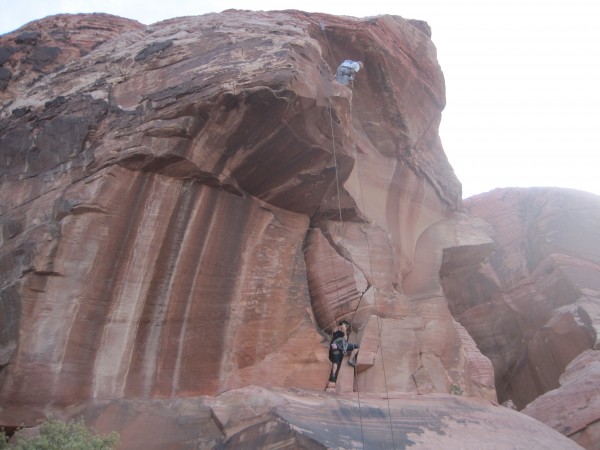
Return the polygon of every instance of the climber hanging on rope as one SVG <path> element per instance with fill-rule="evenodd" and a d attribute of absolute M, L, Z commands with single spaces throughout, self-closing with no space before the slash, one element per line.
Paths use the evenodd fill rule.
<path fill-rule="evenodd" d="M 332 364 L 329 380 L 326 389 L 334 389 L 344 355 L 350 352 L 350 356 L 348 362 L 351 366 L 355 367 L 356 363 L 356 356 L 360 345 L 348 343 L 348 338 L 350 327 L 350 322 L 343 320 L 338 323 L 338 326 L 334 328 L 329 349 L 329 359 Z"/>
<path fill-rule="evenodd" d="M 346 86 L 347 86 L 350 81 L 353 81 L 356 74 L 359 70 L 363 68 L 363 64 L 361 61 L 345 60 L 341 64 L 338 68 L 335 77 L 337 81 Z"/>

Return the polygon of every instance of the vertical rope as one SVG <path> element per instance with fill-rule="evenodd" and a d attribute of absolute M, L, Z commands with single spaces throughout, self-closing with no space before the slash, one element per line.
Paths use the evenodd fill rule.
<path fill-rule="evenodd" d="M 338 201 L 338 207 L 340 224 L 343 224 L 341 204 L 340 195 L 339 182 L 338 169 L 333 122 L 331 111 L 331 105 L 330 98 L 328 98 L 331 132 L 333 151 L 336 180 L 336 185 Z M 335 58 L 325 30 L 325 25 L 322 20 L 319 25 L 325 39 L 331 57 L 335 63 Z M 347 299 L 345 308 L 347 312 L 351 312 L 350 300 L 351 296 L 349 292 L 349 286 L 346 286 L 346 297 Z M 346 266 L 346 262 L 344 259 L 344 278 L 347 278 Z M 338 306 L 341 311 L 341 303 L 338 295 Z M 333 245 L 333 238 L 330 233 L 332 243 Z M 336 292 L 337 290 L 337 280 L 336 282 Z M 333 259 L 332 264 L 333 266 Z"/>
<path fill-rule="evenodd" d="M 344 224 L 343 220 L 341 203 L 340 194 L 340 187 L 338 169 L 335 140 L 333 122 L 331 110 L 331 102 L 329 97 L 328 99 L 328 105 L 330 121 L 332 140 L 333 154 L 335 173 L 336 186 L 338 206 L 339 217 L 339 221 L 342 227 L 342 229 Z M 346 289 L 346 308 L 347 312 L 350 312 L 350 303 L 351 295 L 349 291 L 349 287 L 347 284 Z M 346 270 L 346 259 L 342 257 L 343 264 L 344 268 L 344 278 L 348 280 L 348 274 Z M 332 244 L 333 242 L 333 235 L 332 237 Z"/>
<path fill-rule="evenodd" d="M 393 448 L 396 449 L 391 413 L 387 379 L 385 367 L 385 361 L 381 339 L 381 320 L 378 316 L 377 320 L 378 328 L 378 340 L 382 358 L 382 364 L 388 411 L 388 415 Z M 331 105 L 331 101 L 328 97 L 328 102 L 332 140 L 335 169 L 336 186 L 338 199 L 339 221 L 343 225 L 340 194 L 338 168 Z M 359 384 L 357 374 L 357 369 L 355 365 L 354 370 L 354 377 L 358 403 L 362 442 L 363 450 L 365 446 L 364 441 L 364 430 L 363 426 Z M 375 305 L 377 304 L 375 282 L 373 271 L 370 244 L 367 232 L 366 238 L 369 266 L 369 270 L 371 277 Z M 356 147 L 356 142 L 354 142 L 355 159 L 357 166 L 357 175 L 361 199 L 361 206 L 363 211 L 365 211 L 364 197 L 360 174 L 360 165 L 358 162 Z M 325 32 L 325 26 L 323 22 L 320 22 L 320 27 L 326 40 L 332 59 L 334 58 L 329 41 Z M 360 298 L 353 315 L 351 322 L 353 322 L 355 316 L 359 309 L 364 294 Z M 344 261 L 344 270 L 345 268 L 345 259 Z"/>
<path fill-rule="evenodd" d="M 320 22 L 319 25 L 322 31 L 326 41 L 330 54 L 334 62 L 335 62 L 335 58 L 332 51 L 327 35 L 325 32 L 325 26 L 324 22 Z"/>
<path fill-rule="evenodd" d="M 341 224 L 343 225 L 343 221 L 341 209 L 338 169 L 335 142 L 333 121 L 331 109 L 331 102 L 329 97 L 328 100 L 328 105 L 330 120 L 331 133 L 332 139 L 335 173 L 336 185 L 338 201 L 339 219 Z M 357 392 L 357 397 L 359 412 L 359 417 L 360 423 L 363 448 L 364 450 L 364 430 L 363 426 L 361 406 L 360 397 L 360 392 L 358 388 L 358 383 L 356 375 L 356 367 L 354 367 L 354 384 L 356 384 Z M 344 272 L 346 266 L 344 258 Z"/>
<path fill-rule="evenodd" d="M 337 298 L 338 308 L 341 303 L 340 297 L 339 294 L 337 278 L 335 272 L 335 266 L 333 262 L 332 250 L 330 245 L 329 252 L 329 256 L 332 268 L 332 272 L 334 280 L 335 286 L 336 296 Z M 337 318 L 335 312 L 330 310 L 330 312 L 333 317 L 333 327 L 334 329 L 337 323 Z"/>
<path fill-rule="evenodd" d="M 378 340 L 382 358 L 382 366 L 384 378 L 384 387 L 385 385 L 389 421 L 393 447 L 396 448 L 392 421 L 387 380 L 385 365 L 385 360 L 381 338 L 381 319 L 377 316 L 378 332 Z M 354 142 L 354 157 L 356 162 L 357 172 L 357 177 L 359 186 L 359 190 L 361 198 L 361 208 L 366 214 L 365 204 L 360 172 L 360 164 L 358 160 L 358 153 L 356 147 L 356 142 Z M 372 282 L 374 300 L 374 304 L 377 305 L 377 296 L 375 284 L 375 280 L 372 265 L 371 251 L 368 233 L 365 234 L 367 246 L 369 266 L 369 270 Z M 355 316 L 360 305 L 360 300 L 354 314 Z"/>
<path fill-rule="evenodd" d="M 333 279 L 334 277 L 335 289 L 337 298 L 338 308 L 339 310 L 341 307 L 341 302 L 340 298 L 339 293 L 337 278 L 335 272 L 335 266 L 333 260 L 332 251 L 330 247 L 329 253 L 332 269 Z M 333 59 L 333 54 L 330 47 L 327 36 L 325 32 L 325 25 L 322 21 L 318 23 L 322 31 L 327 43 L 330 53 Z M 333 327 L 337 326 L 337 315 L 333 312 L 329 311 L 333 317 Z M 332 127 L 332 139 L 334 139 L 333 136 L 333 124 Z M 333 143 L 334 149 L 335 154 L 335 142 Z M 337 175 L 337 164 L 336 166 L 336 177 Z"/>

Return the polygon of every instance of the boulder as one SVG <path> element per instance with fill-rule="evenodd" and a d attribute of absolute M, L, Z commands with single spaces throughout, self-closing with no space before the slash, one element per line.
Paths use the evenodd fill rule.
<path fill-rule="evenodd" d="M 125 399 L 90 403 L 79 409 L 80 414 L 101 433 L 116 429 L 129 448 L 161 449 L 166 448 L 228 449 L 245 448 L 308 448 L 312 449 L 335 448 L 345 449 L 364 448 L 446 448 L 450 449 L 473 448 L 511 449 L 522 446 L 523 435 L 529 437 L 528 447 L 534 449 L 575 449 L 582 448 L 566 437 L 528 416 L 485 400 L 448 394 L 409 395 L 396 394 L 386 398 L 379 395 L 363 394 L 328 394 L 296 389 L 286 390 L 248 386 L 223 393 L 216 397 L 195 397 L 142 401 Z"/>
<path fill-rule="evenodd" d="M 546 392 L 559 387 L 559 378 L 569 363 L 586 349 L 598 349 L 600 294 L 600 239 L 597 232 L 600 226 L 600 198 L 592 194 L 568 189 L 536 188 L 520 189 L 513 188 L 497 190 L 468 199 L 465 203 L 468 212 L 488 222 L 492 227 L 496 247 L 484 263 L 474 270 L 456 271 L 443 277 L 442 283 L 454 317 L 465 327 L 483 353 L 490 358 L 494 367 L 499 400 L 503 402 L 511 399 L 519 409 Z"/>
<path fill-rule="evenodd" d="M 598 381 L 600 377 L 600 352 L 596 350 L 586 350 L 569 363 L 559 379 L 560 386 L 553 390 L 547 392 L 528 404 L 521 412 L 535 418 L 570 438 L 586 449 L 597 449 L 600 442 L 600 394 L 598 390 Z"/>

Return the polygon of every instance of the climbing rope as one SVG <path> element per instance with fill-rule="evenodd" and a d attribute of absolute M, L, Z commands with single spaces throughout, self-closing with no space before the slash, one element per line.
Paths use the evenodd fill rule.
<path fill-rule="evenodd" d="M 326 33 L 325 32 L 325 25 L 323 21 L 319 22 L 320 29 L 321 29 L 325 38 L 331 57 L 334 62 L 334 64 L 336 60 L 334 56 Z M 354 86 L 354 81 L 352 78 L 350 81 L 353 90 Z M 334 79 L 336 75 L 337 74 L 333 74 Z"/>
<path fill-rule="evenodd" d="M 396 448 L 393 429 L 387 381 L 385 365 L 385 356 L 383 350 L 383 346 L 381 342 L 381 334 L 382 330 L 380 317 L 377 317 L 378 333 L 378 341 L 382 359 L 382 367 L 384 378 L 384 386 L 385 386 L 389 420 L 391 436 L 394 449 Z M 377 304 L 376 295 L 375 280 L 372 265 L 371 252 L 368 233 L 365 233 L 365 237 L 367 245 L 367 250 L 369 265 L 369 270 L 372 282 L 374 301 L 375 307 Z M 361 206 L 363 211 L 366 211 L 360 173 L 360 164 L 358 161 L 358 153 L 356 147 L 356 142 L 354 142 L 354 156 L 357 166 L 357 177 L 359 186 L 359 190 L 361 198 Z M 360 299 L 354 314 L 353 319 L 358 311 L 360 304 L 364 295 Z"/>
<path fill-rule="evenodd" d="M 325 32 L 325 26 L 324 22 L 320 22 L 319 24 L 320 28 L 322 31 L 326 41 L 329 51 L 333 61 L 335 62 L 336 61 L 331 48 L 327 35 Z"/>
<path fill-rule="evenodd" d="M 386 392 L 386 396 L 390 429 L 392 440 L 393 448 L 396 448 L 393 426 L 391 415 L 391 409 L 389 397 L 387 377 L 385 365 L 385 357 L 381 340 L 381 335 L 382 331 L 381 324 L 381 320 L 378 316 L 377 320 L 378 330 L 378 341 L 382 359 L 382 367 L 384 378 L 384 384 Z M 333 151 L 335 168 L 336 182 L 336 186 L 338 199 L 339 219 L 343 226 L 343 218 L 341 212 L 339 178 L 333 124 L 330 99 L 328 97 L 328 103 L 332 136 Z M 373 293 L 375 305 L 377 304 L 374 273 L 373 272 L 371 252 L 370 244 L 368 234 L 365 234 L 367 246 L 367 252 L 369 264 L 369 270 L 372 282 Z M 362 417 L 362 409 L 360 397 L 360 389 L 357 378 L 357 371 L 355 365 L 354 369 L 355 387 L 356 388 L 362 439 L 364 449 L 364 433 Z M 357 176 L 361 201 L 362 210 L 365 211 L 364 195 L 361 182 L 360 169 L 356 148 L 356 144 L 354 141 L 355 157 L 357 164 Z M 351 320 L 352 323 L 364 296 L 364 294 L 360 298 Z"/>
<path fill-rule="evenodd" d="M 341 202 L 339 192 L 339 181 L 337 159 L 335 147 L 335 139 L 333 125 L 333 121 L 331 113 L 331 108 L 330 99 L 328 98 L 329 105 L 330 121 L 333 151 L 337 193 L 338 201 L 338 207 L 340 219 L 340 223 L 343 224 L 341 206 Z M 325 32 L 325 25 L 322 21 L 318 23 L 321 30 L 326 41 L 329 52 L 333 60 L 335 60 L 327 35 Z M 336 291 L 338 294 L 338 308 L 341 309 L 342 305 L 339 295 L 339 291 L 337 287 L 337 278 L 335 278 L 335 272 L 333 258 L 331 258 L 332 270 L 334 277 L 336 280 Z M 344 278 L 347 278 L 346 265 L 344 261 Z M 337 319 L 334 314 L 334 328 L 337 323 Z M 345 291 L 349 300 L 350 297 L 348 294 L 348 286 Z M 333 246 L 333 237 L 330 232 L 331 243 Z M 330 258 L 331 256 L 331 250 L 330 252 Z"/>
<path fill-rule="evenodd" d="M 342 211 L 341 204 L 339 182 L 338 168 L 333 121 L 331 110 L 331 102 L 329 97 L 328 99 L 328 105 L 330 120 L 332 142 L 334 162 L 335 173 L 337 194 L 339 217 L 340 224 L 343 225 Z M 331 57 L 335 60 L 327 35 L 325 32 L 325 23 L 321 21 L 319 25 L 327 44 Z M 350 289 L 349 284 L 346 287 L 346 297 L 347 301 L 345 303 L 346 314 L 350 312 L 350 303 L 351 295 L 349 291 Z M 346 263 L 344 260 L 344 279 L 349 278 L 346 270 Z M 338 306 L 341 310 L 341 304 L 338 297 Z M 334 244 L 332 235 L 330 234 L 332 246 Z M 334 322 L 335 325 L 338 322 Z"/>
<path fill-rule="evenodd" d="M 333 120 L 331 108 L 331 101 L 328 97 L 328 108 L 330 120 L 331 133 L 334 164 L 336 185 L 338 204 L 339 216 L 340 224 L 343 225 L 343 219 L 341 209 L 341 205 L 339 183 L 339 179 L 335 140 Z M 362 417 L 360 395 L 360 391 L 358 387 L 358 383 L 356 379 L 356 367 L 354 367 L 354 375 L 355 384 L 357 391 L 357 399 L 359 411 L 359 416 L 363 449 L 364 447 L 364 433 Z M 345 259 L 344 261 L 344 271 L 346 266 Z"/>
<path fill-rule="evenodd" d="M 343 220 L 340 196 L 340 188 L 337 158 L 334 129 L 332 113 L 331 99 L 328 97 L 328 105 L 330 120 L 334 164 L 340 226 L 343 226 Z M 378 328 L 378 339 L 382 360 L 382 364 L 388 411 L 388 415 L 393 448 L 396 448 L 392 422 L 387 379 L 383 349 L 381 342 L 381 336 L 382 330 L 379 316 L 377 320 Z M 360 389 L 357 377 L 357 370 L 355 365 L 354 370 L 354 385 L 356 389 L 363 448 L 365 447 L 364 442 L 364 433 L 362 417 L 362 410 L 360 396 Z M 372 265 L 371 250 L 368 235 L 369 234 L 365 233 L 369 266 L 369 270 L 372 282 L 372 286 L 375 306 L 377 303 L 375 281 Z M 364 197 L 360 173 L 360 164 L 357 167 L 357 176 L 362 206 L 362 210 L 365 211 Z M 320 22 L 320 27 L 325 37 L 332 59 L 334 56 L 325 31 L 325 26 L 323 22 Z M 351 320 L 353 322 L 364 296 L 364 292 L 360 297 Z M 356 147 L 356 142 L 354 142 L 355 160 L 358 165 L 358 159 Z M 346 266 L 344 261 L 344 271 Z"/>
<path fill-rule="evenodd" d="M 330 125 L 332 133 L 332 140 L 333 154 L 335 174 L 337 197 L 339 217 L 339 221 L 341 226 L 343 227 L 343 220 L 341 203 L 340 194 L 340 187 L 338 169 L 335 140 L 333 124 L 333 120 L 331 110 L 331 102 L 328 97 L 328 105 L 330 121 Z M 350 309 L 350 303 L 351 295 L 349 291 L 350 288 L 348 284 L 346 287 L 346 309 L 348 313 Z M 343 257 L 344 279 L 348 279 L 348 274 L 346 270 L 346 261 Z M 332 243 L 333 245 L 333 236 L 331 236 Z"/>

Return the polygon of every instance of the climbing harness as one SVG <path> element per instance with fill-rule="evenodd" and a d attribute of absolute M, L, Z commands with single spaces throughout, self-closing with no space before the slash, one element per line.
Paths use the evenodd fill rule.
<path fill-rule="evenodd" d="M 319 24 L 321 31 L 322 31 L 326 41 L 329 52 L 333 61 L 337 61 L 336 60 L 330 45 L 329 40 L 325 31 L 325 26 L 324 22 L 320 21 Z M 355 79 L 351 76 L 350 81 L 353 90 L 354 86 L 353 81 Z M 333 74 L 333 78 L 335 78 L 337 74 Z"/>
<path fill-rule="evenodd" d="M 348 343 L 346 339 L 341 337 L 336 339 L 331 343 L 331 349 L 334 350 L 338 350 L 342 351 L 344 355 L 347 353 Z"/>

